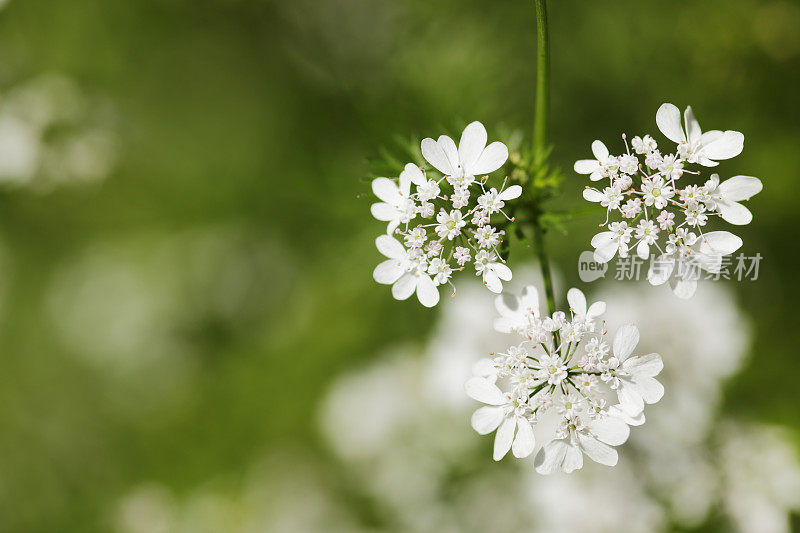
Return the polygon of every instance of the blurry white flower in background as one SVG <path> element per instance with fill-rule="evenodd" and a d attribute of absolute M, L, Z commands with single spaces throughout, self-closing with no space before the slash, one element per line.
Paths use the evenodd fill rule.
<path fill-rule="evenodd" d="M 16 85 L 0 94 L 0 183 L 32 187 L 37 190 L 46 191 L 63 184 L 95 182 L 104 179 L 112 169 L 116 160 L 116 138 L 113 131 L 114 115 L 109 102 L 102 98 L 83 93 L 71 79 L 55 75 L 41 75 L 28 81 Z"/>
<path fill-rule="evenodd" d="M 49 317 L 60 340 L 74 356 L 102 372 L 115 384 L 126 383 L 129 387 L 113 387 L 112 391 L 126 406 L 136 409 L 157 405 L 159 401 L 178 393 L 194 373 L 199 347 L 208 345 L 201 336 L 212 334 L 228 324 L 257 319 L 260 313 L 268 312 L 287 290 L 292 273 L 291 260 L 276 242 L 249 235 L 243 227 L 234 226 L 215 226 L 163 236 L 144 233 L 122 240 L 93 246 L 56 268 L 46 304 Z M 137 394 L 131 394 L 131 387 L 137 387 Z"/>
<path fill-rule="evenodd" d="M 591 300 L 606 300 L 608 328 L 636 320 L 641 332 L 641 351 L 659 350 L 665 363 L 660 378 L 668 392 L 659 404 L 649 407 L 645 429 L 634 432 L 615 470 L 591 465 L 572 475 L 536 476 L 530 459 L 495 473 L 483 450 L 489 443 L 472 443 L 467 420 L 474 404 L 463 396 L 461 385 L 476 361 L 501 344 L 503 336 L 491 330 L 492 311 L 481 291 L 459 286 L 459 297 L 443 307 L 440 323 L 420 358 L 408 347 L 361 370 L 357 370 L 336 380 L 321 407 L 321 430 L 356 485 L 366 492 L 379 508 L 387 510 L 387 521 L 407 531 L 507 531 L 516 528 L 538 531 L 593 532 L 618 531 L 623 523 L 626 531 L 664 531 L 672 526 L 696 527 L 709 518 L 712 509 L 723 509 L 723 519 L 742 532 L 788 531 L 788 514 L 799 509 L 800 466 L 787 434 L 743 421 L 718 419 L 724 381 L 740 370 L 750 343 L 749 325 L 724 287 L 710 285 L 691 301 L 665 300 L 645 287 L 613 287 L 589 296 Z M 472 490 L 482 495 L 482 504 L 462 505 Z M 519 275 L 519 279 L 531 282 L 531 276 Z"/>
<path fill-rule="evenodd" d="M 190 490 L 185 494 L 177 494 L 165 485 L 157 483 L 145 483 L 134 488 L 122 497 L 112 511 L 110 519 L 112 530 L 119 533 L 280 533 L 355 532 L 359 530 L 347 513 L 338 506 L 329 481 L 308 456 L 295 454 L 274 454 L 251 467 L 242 480 L 234 483 L 224 479 L 217 479 Z"/>

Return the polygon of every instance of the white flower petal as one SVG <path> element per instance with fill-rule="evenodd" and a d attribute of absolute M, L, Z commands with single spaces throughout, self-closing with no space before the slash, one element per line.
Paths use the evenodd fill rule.
<path fill-rule="evenodd" d="M 667 138 L 676 143 L 687 141 L 681 126 L 681 115 L 679 109 L 671 103 L 664 103 L 659 108 L 656 115 L 656 122 L 659 129 Z"/>
<path fill-rule="evenodd" d="M 372 189 L 374 194 L 381 200 L 392 205 L 399 205 L 403 198 L 402 197 L 398 185 L 393 181 L 384 177 L 377 177 L 372 182 Z"/>
<path fill-rule="evenodd" d="M 586 160 L 579 160 L 574 163 L 574 171 L 579 174 L 591 174 L 596 171 L 600 170 L 600 163 L 596 160 L 584 159 Z"/>
<path fill-rule="evenodd" d="M 690 105 L 687 107 L 684 113 L 684 118 L 687 138 L 690 143 L 693 143 L 700 139 L 702 132 L 698 122 L 694 116 Z"/>
<path fill-rule="evenodd" d="M 619 249 L 618 244 L 611 242 L 596 248 L 594 252 L 593 256 L 596 262 L 603 263 L 607 263 L 613 259 Z"/>
<path fill-rule="evenodd" d="M 610 231 L 603 231 L 593 236 L 591 240 L 591 245 L 596 248 L 601 247 L 613 242 L 614 233 Z"/>
<path fill-rule="evenodd" d="M 633 426 L 639 426 L 644 424 L 645 420 L 645 416 L 643 411 L 635 415 L 631 415 L 624 410 L 621 405 L 615 405 L 608 408 L 609 415 L 618 418 L 627 424 Z"/>
<path fill-rule="evenodd" d="M 660 285 L 665 283 L 670 277 L 674 269 L 675 263 L 674 259 L 666 255 L 661 255 L 653 261 L 652 260 L 648 274 L 648 281 L 653 285 Z"/>
<path fill-rule="evenodd" d="M 540 449 L 535 459 L 535 468 L 538 473 L 547 475 L 556 471 L 561 467 L 565 455 L 569 446 L 564 440 L 553 440 Z"/>
<path fill-rule="evenodd" d="M 697 279 L 689 277 L 682 278 L 674 278 L 670 281 L 670 285 L 675 295 L 680 298 L 685 299 L 691 298 L 696 291 L 697 285 Z"/>
<path fill-rule="evenodd" d="M 595 157 L 600 163 L 609 157 L 609 151 L 602 141 L 598 140 L 594 140 L 591 146 L 592 152 Z"/>
<path fill-rule="evenodd" d="M 472 377 L 465 384 L 465 390 L 468 396 L 480 402 L 496 406 L 501 405 L 505 403 L 505 399 L 501 390 L 496 385 L 485 378 L 479 377 Z"/>
<path fill-rule="evenodd" d="M 472 175 L 481 175 L 493 172 L 501 167 L 505 163 L 508 158 L 508 148 L 502 142 L 496 141 L 485 148 L 477 160 L 472 164 L 465 167 L 465 173 Z"/>
<path fill-rule="evenodd" d="M 715 231 L 706 233 L 699 239 L 699 251 L 704 254 L 713 254 L 728 255 L 733 253 L 741 247 L 743 243 L 740 237 L 726 231 Z"/>
<path fill-rule="evenodd" d="M 401 180 L 407 180 L 411 183 L 418 185 L 424 185 L 427 181 L 421 169 L 412 163 L 405 164 L 405 166 L 403 171 L 400 176 Z"/>
<path fill-rule="evenodd" d="M 505 281 L 510 281 L 512 278 L 512 272 L 510 268 L 506 265 L 502 263 L 492 263 L 490 266 L 495 272 L 499 278 Z"/>
<path fill-rule="evenodd" d="M 539 316 L 539 298 L 538 291 L 535 286 L 529 285 L 523 288 L 523 290 L 519 300 L 520 306 L 524 310 L 532 312 L 535 316 Z"/>
<path fill-rule="evenodd" d="M 498 429 L 495 437 L 493 455 L 493 459 L 497 461 L 501 460 L 508 452 L 511 448 L 514 435 L 514 431 L 516 426 L 516 422 L 512 416 L 504 420 Z"/>
<path fill-rule="evenodd" d="M 628 414 L 634 416 L 642 412 L 644 408 L 644 402 L 641 396 L 637 391 L 634 385 L 630 382 L 623 379 L 617 391 L 617 395 L 621 408 Z"/>
<path fill-rule="evenodd" d="M 518 185 L 512 185 L 501 192 L 498 196 L 499 199 L 506 201 L 518 198 L 522 193 L 522 187 Z"/>
<path fill-rule="evenodd" d="M 614 448 L 590 436 L 579 433 L 578 438 L 582 449 L 584 453 L 597 463 L 609 466 L 615 466 L 618 461 L 618 453 Z"/>
<path fill-rule="evenodd" d="M 713 160 L 723 160 L 732 158 L 740 154 L 743 149 L 744 135 L 738 131 L 728 130 L 716 139 L 703 147 L 703 151 L 706 156 Z"/>
<path fill-rule="evenodd" d="M 502 284 L 498 276 L 493 269 L 487 267 L 484 271 L 482 277 L 483 281 L 486 286 L 490 291 L 498 294 L 502 292 Z"/>
<path fill-rule="evenodd" d="M 632 353 L 639 341 L 640 335 L 637 327 L 629 324 L 620 327 L 616 333 L 613 342 L 613 351 L 614 355 L 620 362 L 624 362 Z"/>
<path fill-rule="evenodd" d="M 475 121 L 466 126 L 459 141 L 458 154 L 463 169 L 471 168 L 477 161 L 486 146 L 487 140 L 487 133 L 485 128 L 479 121 Z"/>
<path fill-rule="evenodd" d="M 399 259 L 405 256 L 405 249 L 401 243 L 391 236 L 386 235 L 382 235 L 376 238 L 376 246 L 379 252 L 385 256 L 392 259 Z"/>
<path fill-rule="evenodd" d="M 755 177 L 738 175 L 723 182 L 719 185 L 719 191 L 725 199 L 732 201 L 744 201 L 759 193 L 764 188 L 761 180 Z"/>
<path fill-rule="evenodd" d="M 448 135 L 442 135 L 437 140 L 437 142 L 442 149 L 451 166 L 454 170 L 458 168 L 459 164 L 459 157 L 455 142 Z"/>
<path fill-rule="evenodd" d="M 589 308 L 586 314 L 587 318 L 593 320 L 605 313 L 606 307 L 606 303 L 602 301 L 599 301 L 592 304 Z"/>
<path fill-rule="evenodd" d="M 587 188 L 584 189 L 582 194 L 584 199 L 591 202 L 600 202 L 604 199 L 604 195 L 599 191 L 595 189 Z"/>
<path fill-rule="evenodd" d="M 649 257 L 649 245 L 642 239 L 638 244 L 636 250 L 638 257 L 646 261 Z"/>
<path fill-rule="evenodd" d="M 583 454 L 581 448 L 578 446 L 569 444 L 566 451 L 562 464 L 562 468 L 565 473 L 570 473 L 583 467 Z"/>
<path fill-rule="evenodd" d="M 403 275 L 404 270 L 396 259 L 389 259 L 382 262 L 376 266 L 373 272 L 373 277 L 376 282 L 383 284 L 393 284 Z"/>
<path fill-rule="evenodd" d="M 654 378 L 643 376 L 633 376 L 632 381 L 634 387 L 637 392 L 647 404 L 652 404 L 657 402 L 664 396 L 664 388 L 662 384 Z"/>
<path fill-rule="evenodd" d="M 370 210 L 373 217 L 380 221 L 390 221 L 397 217 L 397 209 L 393 206 L 384 202 L 376 203 L 371 205 Z"/>
<path fill-rule="evenodd" d="M 576 288 L 570 288 L 567 294 L 567 299 L 570 307 L 576 315 L 585 316 L 587 311 L 587 302 L 584 293 Z"/>
<path fill-rule="evenodd" d="M 663 368 L 663 362 L 660 355 L 656 353 L 651 353 L 651 354 L 635 356 L 629 358 L 621 365 L 624 369 L 632 374 L 639 376 L 653 377 L 659 374 Z"/>
<path fill-rule="evenodd" d="M 428 307 L 434 307 L 439 301 L 440 296 L 438 290 L 429 275 L 425 274 L 420 274 L 417 283 L 416 291 L 418 299 L 423 306 Z"/>
<path fill-rule="evenodd" d="M 620 445 L 627 441 L 630 434 L 630 428 L 622 419 L 612 416 L 608 416 L 592 421 L 588 426 L 597 439 L 607 444 L 614 446 Z"/>
<path fill-rule="evenodd" d="M 454 171 L 449 159 L 440 145 L 433 138 L 424 138 L 421 143 L 421 151 L 424 158 L 437 170 L 443 174 L 448 175 L 452 175 Z"/>
<path fill-rule="evenodd" d="M 717 202 L 717 207 L 722 219 L 729 223 L 736 225 L 746 225 L 750 223 L 753 217 L 752 214 L 747 207 L 737 202 L 722 200 Z"/>
<path fill-rule="evenodd" d="M 533 429 L 529 421 L 525 418 L 519 417 L 517 421 L 517 429 L 516 436 L 513 442 L 512 449 L 513 455 L 518 458 L 523 458 L 529 456 L 535 450 L 535 439 Z"/>
<path fill-rule="evenodd" d="M 418 278 L 414 274 L 406 273 L 398 279 L 392 287 L 392 294 L 395 299 L 400 300 L 406 300 L 413 294 L 416 289 Z"/>
<path fill-rule="evenodd" d="M 490 433 L 496 429 L 504 419 L 503 407 L 485 406 L 476 410 L 471 417 L 471 425 L 474 430 L 480 434 L 483 435 Z"/>

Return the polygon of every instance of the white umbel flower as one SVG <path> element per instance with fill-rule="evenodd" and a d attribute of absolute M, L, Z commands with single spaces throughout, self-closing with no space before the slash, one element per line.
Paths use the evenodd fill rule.
<path fill-rule="evenodd" d="M 496 141 L 487 146 L 487 133 L 481 122 L 473 122 L 464 129 L 458 148 L 450 137 L 444 135 L 435 140 L 426 137 L 421 144 L 422 154 L 434 170 L 425 171 L 413 163 L 407 164 L 396 180 L 380 177 L 373 180 L 371 188 L 380 201 L 371 206 L 371 212 L 376 219 L 387 222 L 387 239 L 379 239 L 378 248 L 388 259 L 375 268 L 374 277 L 379 283 L 391 284 L 394 298 L 404 300 L 416 292 L 420 302 L 429 307 L 436 305 L 439 300 L 438 285 L 449 283 L 456 290 L 450 278 L 471 265 L 489 290 L 498 293 L 502 290 L 502 282 L 512 280 L 512 272 L 499 253 L 506 234 L 504 227 L 513 219 L 504 210 L 506 204 L 522 195 L 522 186 L 508 185 L 506 179 L 497 187 L 487 187 L 488 176 L 475 177 L 498 170 L 507 160 L 508 150 L 504 144 Z M 431 176 L 439 171 L 442 176 Z M 399 236 L 399 242 L 392 237 Z"/>
<path fill-rule="evenodd" d="M 651 261 L 649 279 L 652 284 L 659 285 L 669 280 L 675 294 L 683 298 L 691 297 L 695 292 L 700 269 L 713 274 L 719 273 L 722 256 L 733 253 L 742 245 L 741 239 L 726 231 L 709 231 L 720 220 L 736 225 L 744 225 L 752 222 L 753 214 L 743 203 L 761 191 L 763 187 L 758 177 L 736 176 L 724 181 L 715 173 L 703 182 L 687 183 L 702 175 L 705 169 L 692 169 L 689 165 L 698 164 L 704 167 L 717 166 L 719 161 L 734 157 L 742 151 L 744 135 L 734 130 L 702 132 L 689 106 L 686 110 L 681 125 L 681 114 L 675 105 L 665 103 L 657 110 L 656 119 L 659 129 L 677 145 L 674 153 L 662 154 L 651 137 L 633 137 L 633 153 L 626 143 L 626 155 L 613 156 L 602 142 L 594 141 L 591 146 L 597 160 L 582 160 L 575 163 L 576 172 L 590 175 L 591 180 L 608 179 L 608 187 L 585 187 L 583 198 L 606 208 L 606 220 L 600 225 L 608 228 L 592 237 L 595 261 L 606 263 L 618 256 L 625 259 L 633 249 L 639 258 Z M 634 180 L 630 174 L 635 167 L 640 179 Z M 644 164 L 639 163 L 639 156 L 644 156 Z"/>
<path fill-rule="evenodd" d="M 550 317 L 540 317 L 537 289 L 527 286 L 513 306 L 503 295 L 496 297 L 496 306 L 501 316 L 494 321 L 496 331 L 517 334 L 523 339 L 521 343 L 476 364 L 473 377 L 464 386 L 469 397 L 488 405 L 477 409 L 472 418 L 472 426 L 480 435 L 495 431 L 494 460 L 501 460 L 511 448 L 515 457 L 524 457 L 533 453 L 537 439 L 543 442 L 535 461 L 537 473 L 547 474 L 560 470 L 571 472 L 582 467 L 584 455 L 601 464 L 612 466 L 617 463 L 617 451 L 613 448 L 627 441 L 631 426 L 644 424 L 644 405 L 659 401 L 664 389 L 655 378 L 663 367 L 659 354 L 633 355 L 639 336 L 636 326 L 626 325 L 618 330 L 610 350 L 605 338 L 605 329 L 599 319 L 606 309 L 603 301 L 589 305 L 582 291 L 572 288 L 568 293 L 571 315 L 559 312 Z"/>

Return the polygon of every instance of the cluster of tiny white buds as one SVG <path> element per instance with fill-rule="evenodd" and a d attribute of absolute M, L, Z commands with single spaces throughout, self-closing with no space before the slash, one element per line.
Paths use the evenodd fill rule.
<path fill-rule="evenodd" d="M 689 106 L 684 113 L 682 126 L 680 112 L 674 105 L 666 103 L 657 110 L 656 121 L 661 132 L 677 146 L 673 153 L 662 154 L 654 138 L 648 135 L 634 137 L 628 145 L 626 134 L 622 135 L 626 151 L 623 155 L 613 155 L 599 139 L 592 143 L 593 160 L 578 160 L 573 167 L 577 173 L 588 174 L 591 181 L 607 180 L 607 184 L 600 187 L 586 187 L 582 197 L 606 208 L 606 219 L 599 225 L 608 227 L 592 238 L 595 260 L 605 263 L 617 256 L 626 257 L 633 251 L 642 259 L 656 258 L 647 277 L 653 285 L 661 284 L 673 277 L 675 293 L 685 298 L 693 295 L 699 268 L 713 273 L 719 271 L 722 256 L 735 252 L 742 244 L 741 239 L 728 231 L 706 231 L 708 223 L 717 218 L 735 225 L 746 225 L 752 220 L 752 213 L 741 203 L 761 191 L 762 183 L 757 177 L 735 176 L 722 182 L 716 173 L 700 183 L 686 183 L 687 175 L 699 177 L 703 168 L 718 166 L 718 161 L 733 158 L 742 152 L 744 137 L 740 132 L 714 130 L 703 133 Z M 699 170 L 692 170 L 688 165 L 699 165 Z M 616 214 L 620 220 L 611 221 Z"/>
<path fill-rule="evenodd" d="M 381 201 L 372 205 L 371 212 L 376 219 L 387 222 L 387 232 L 376 240 L 377 248 L 387 259 L 376 267 L 372 276 L 380 283 L 392 285 L 392 294 L 397 299 L 405 299 L 416 293 L 421 304 L 430 307 L 439 302 L 438 286 L 448 283 L 455 290 L 451 278 L 454 272 L 464 270 L 469 264 L 490 290 L 499 293 L 502 289 L 502 282 L 511 280 L 512 272 L 501 257 L 500 251 L 505 235 L 502 226 L 513 220 L 504 209 L 507 202 L 521 196 L 522 188 L 518 185 L 509 186 L 505 178 L 499 188 L 488 186 L 488 175 L 503 166 L 508 157 L 508 149 L 502 142 L 496 142 L 486 145 L 487 133 L 481 122 L 473 122 L 464 129 L 458 147 L 450 137 L 444 135 L 435 140 L 428 137 L 421 142 L 422 155 L 439 175 L 432 177 L 431 172 L 411 163 L 407 164 L 396 181 L 382 177 L 373 180 L 372 190 Z"/>
<path fill-rule="evenodd" d="M 556 312 L 550 317 L 540 317 L 537 290 L 529 285 L 511 308 L 501 295 L 495 301 L 500 315 L 493 325 L 498 332 L 517 334 L 523 341 L 501 353 L 494 353 L 476 364 L 473 377 L 466 383 L 466 391 L 472 398 L 489 405 L 477 409 L 472 417 L 472 426 L 480 435 L 496 431 L 493 458 L 498 461 L 511 450 L 515 457 L 521 458 L 532 454 L 536 448 L 536 428 L 546 417 L 557 423 L 554 434 L 546 435 L 535 461 L 537 471 L 546 474 L 559 470 L 570 472 L 582 467 L 584 454 L 599 463 L 611 466 L 617 463 L 617 452 L 614 447 L 627 441 L 631 426 L 644 423 L 644 406 L 658 401 L 663 396 L 663 387 L 655 378 L 663 367 L 659 354 L 632 355 L 639 338 L 637 327 L 631 325 L 621 326 L 609 345 L 605 323 L 598 319 L 605 311 L 605 303 L 597 302 L 589 306 L 582 292 L 573 288 L 568 293 L 570 313 Z"/>

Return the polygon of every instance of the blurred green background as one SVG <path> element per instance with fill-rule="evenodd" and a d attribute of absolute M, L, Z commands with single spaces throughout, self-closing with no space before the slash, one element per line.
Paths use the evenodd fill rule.
<path fill-rule="evenodd" d="M 321 442 L 315 422 L 318 404 L 330 380 L 398 342 L 422 343 L 437 316 L 414 301 L 396 302 L 370 278 L 378 257 L 372 241 L 383 227 L 369 216 L 368 160 L 398 136 L 434 136 L 480 119 L 495 139 L 499 131 L 531 130 L 536 45 L 532 2 L 523 0 L 290 0 L 83 0 L 76 2 L 5 0 L 0 17 L 0 531 L 114 531 L 118 500 L 143 483 L 157 483 L 179 497 L 209 483 L 235 488 L 261 459 L 284 450 L 300 450 L 330 476 L 341 503 L 374 529 L 387 528 L 365 498 L 344 481 L 343 468 Z M 741 232 L 745 252 L 763 254 L 759 281 L 736 284 L 736 301 L 754 322 L 753 358 L 727 388 L 724 411 L 737 417 L 800 428 L 797 382 L 800 370 L 796 337 L 800 144 L 800 2 L 729 0 L 659 2 L 562 0 L 551 4 L 553 161 L 566 172 L 563 203 L 577 206 L 584 180 L 571 172 L 572 161 L 587 156 L 591 140 L 655 132 L 654 113 L 663 101 L 692 106 L 704 128 L 736 129 L 746 134 L 744 154 L 724 165 L 724 173 L 758 175 L 766 188 L 752 203 L 756 220 Z M 567 281 L 576 282 L 575 263 L 598 221 L 572 221 L 567 235 L 551 235 L 554 257 Z"/>

